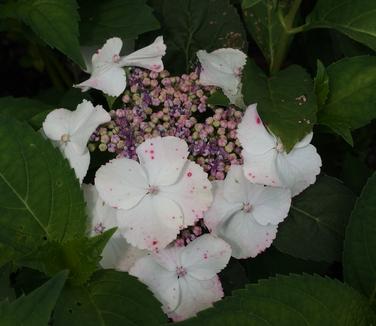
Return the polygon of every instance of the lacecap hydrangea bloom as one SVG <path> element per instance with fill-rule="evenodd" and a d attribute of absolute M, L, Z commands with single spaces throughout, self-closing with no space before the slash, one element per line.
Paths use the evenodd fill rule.
<path fill-rule="evenodd" d="M 85 100 L 78 105 L 75 111 L 70 111 L 66 109 L 62 108 L 51 111 L 47 116 L 43 124 L 43 132 L 61 151 L 63 155 L 67 158 L 81 183 L 87 172 L 90 162 L 90 154 L 87 147 L 87 144 L 91 135 L 99 125 L 108 122 L 111 118 L 109 114 L 105 111 L 101 105 L 94 106 L 91 102 Z"/>
<path fill-rule="evenodd" d="M 149 139 L 137 147 L 139 163 L 132 159 L 122 158 L 115 159 L 98 169 L 95 179 L 95 184 L 102 199 L 109 205 L 118 209 L 117 214 L 117 219 L 119 230 L 129 243 L 141 249 L 147 249 L 156 252 L 164 248 L 177 237 L 179 231 L 187 226 L 192 225 L 203 217 L 203 213 L 208 209 L 212 201 L 211 185 L 206 174 L 198 164 L 188 160 L 188 147 L 185 141 L 176 137 L 168 136 Z"/>
<path fill-rule="evenodd" d="M 320 173 L 321 159 L 314 146 L 310 144 L 313 136 L 312 132 L 305 136 L 301 141 L 297 143 L 289 153 L 286 152 L 281 141 L 274 135 L 266 129 L 257 111 L 257 105 L 255 104 L 248 107 L 244 116 L 238 128 L 238 137 L 243 148 L 242 154 L 244 161 L 244 170 L 246 178 L 252 182 L 272 186 L 289 187 L 294 197 L 316 181 L 316 176 Z"/>
<path fill-rule="evenodd" d="M 220 300 L 223 296 L 222 286 L 217 274 L 227 265 L 231 255 L 231 248 L 226 242 L 212 235 L 205 234 L 195 240 L 184 247 L 168 247 L 150 255 L 141 258 L 134 264 L 130 270 L 130 274 L 139 278 L 142 282 L 146 284 L 162 304 L 165 312 L 175 321 L 182 320 L 193 316 L 198 312 L 211 306 L 213 302 Z"/>
<path fill-rule="evenodd" d="M 210 209 L 205 213 L 204 220 L 210 231 L 223 239 L 231 245 L 233 256 L 238 259 L 254 257 L 269 247 L 276 236 L 278 225 L 287 216 L 291 202 L 291 191 L 287 188 L 283 188 L 259 185 L 252 183 L 245 178 L 243 171 L 243 167 L 234 165 L 231 168 L 224 181 L 217 181 L 213 182 L 214 195 L 214 200 Z"/>
<path fill-rule="evenodd" d="M 167 71 L 156 73 L 136 68 L 131 71 L 128 78 L 130 89 L 125 91 L 123 98 L 124 107 L 110 112 L 112 119 L 110 123 L 101 126 L 91 137 L 90 150 L 108 151 L 118 156 L 137 160 L 136 147 L 147 139 L 160 136 L 173 136 L 181 138 L 187 142 L 189 151 L 189 159 L 200 165 L 209 176 L 209 180 L 223 180 L 231 164 L 242 164 L 241 153 L 242 149 L 236 134 L 236 130 L 244 113 L 233 105 L 225 108 L 213 107 L 207 103 L 209 97 L 216 88 L 203 86 L 199 83 L 197 70 L 191 73 L 180 76 L 170 76 Z"/>
<path fill-rule="evenodd" d="M 162 57 L 165 55 L 166 47 L 163 41 L 163 37 L 159 36 L 152 44 L 133 53 L 125 56 L 120 56 L 123 43 L 121 39 L 116 37 L 107 40 L 103 47 L 93 54 L 91 61 L 87 62 L 86 72 L 92 74 L 89 79 L 75 86 L 84 91 L 94 88 L 100 90 L 106 94 L 112 96 L 118 96 L 123 93 L 126 87 L 126 75 L 123 67 L 128 66 L 136 66 L 145 68 L 154 71 L 159 72 L 163 70 L 163 66 Z"/>

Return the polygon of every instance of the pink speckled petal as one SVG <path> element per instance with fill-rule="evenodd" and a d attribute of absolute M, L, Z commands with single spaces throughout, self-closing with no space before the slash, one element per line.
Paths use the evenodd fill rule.
<path fill-rule="evenodd" d="M 101 198 L 109 205 L 116 208 L 129 209 L 136 205 L 147 193 L 148 185 L 146 174 L 140 164 L 133 160 L 122 158 L 115 159 L 104 165 L 99 168 L 96 173 L 95 184 Z"/>
<path fill-rule="evenodd" d="M 253 183 L 280 187 L 284 185 L 283 184 L 280 179 L 276 166 L 277 152 L 275 149 L 270 149 L 269 151 L 263 154 L 254 154 L 243 150 L 242 154 L 244 159 L 244 164 L 243 168 L 245 177 Z"/>
<path fill-rule="evenodd" d="M 212 278 L 226 266 L 231 256 L 231 248 L 226 242 L 219 238 L 210 234 L 206 234 L 196 239 L 187 245 L 181 255 L 181 261 L 182 265 L 186 270 L 189 275 L 199 280 L 207 280 Z"/>
<path fill-rule="evenodd" d="M 242 259 L 256 256 L 270 246 L 276 235 L 277 231 L 277 225 L 270 225 L 264 226 L 257 223 L 250 213 L 244 213 L 243 211 L 239 211 L 225 224 L 222 227 L 219 234 L 223 239 L 231 245 L 232 251 L 232 256 L 238 259 Z"/>
<path fill-rule="evenodd" d="M 172 311 L 165 308 L 166 314 L 176 322 L 195 316 L 199 312 L 212 306 L 213 303 L 220 300 L 224 295 L 221 283 L 217 275 L 212 278 L 207 280 L 198 280 L 187 275 L 186 277 L 179 279 L 180 291 L 180 302 L 176 309 Z"/>
<path fill-rule="evenodd" d="M 263 154 L 269 151 L 276 146 L 276 141 L 275 137 L 268 132 L 260 118 L 257 111 L 257 105 L 253 104 L 248 107 L 237 130 L 238 138 L 245 152 L 252 154 Z"/>
<path fill-rule="evenodd" d="M 166 52 L 166 45 L 164 44 L 163 37 L 159 35 L 152 44 L 139 50 L 134 52 L 129 55 L 122 57 L 119 63 L 122 66 L 135 66 L 144 68 L 157 72 L 161 72 L 164 68 L 163 64 L 162 59 Z"/>
<path fill-rule="evenodd" d="M 188 147 L 185 141 L 176 137 L 169 136 L 167 137 L 158 137 L 149 139 L 140 144 L 136 150 L 141 164 L 145 169 L 148 175 L 149 184 L 155 186 L 170 185 L 176 182 L 179 177 L 184 166 L 187 161 L 188 153 Z"/>
<path fill-rule="evenodd" d="M 181 293 L 177 275 L 175 271 L 170 271 L 166 269 L 157 262 L 152 255 L 140 258 L 131 268 L 129 272 L 131 275 L 135 276 L 142 282 L 148 286 L 155 296 L 163 305 L 166 311 L 173 311 L 179 304 Z"/>
<path fill-rule="evenodd" d="M 212 202 L 213 198 L 211 188 L 211 184 L 208 179 L 206 174 L 198 164 L 188 161 L 183 169 L 181 176 L 175 184 L 168 186 L 160 187 L 161 195 L 162 195 L 172 200 L 182 209 L 184 216 L 184 226 L 192 225 L 199 219 L 203 217 L 203 213 L 207 211 Z"/>
<path fill-rule="evenodd" d="M 119 210 L 117 216 L 119 226 L 119 230 L 129 243 L 141 249 L 147 249 L 156 252 L 164 248 L 175 239 L 183 224 L 183 217 L 180 209 L 174 202 L 157 194 L 155 195 L 147 195 L 135 206 L 128 210 Z"/>

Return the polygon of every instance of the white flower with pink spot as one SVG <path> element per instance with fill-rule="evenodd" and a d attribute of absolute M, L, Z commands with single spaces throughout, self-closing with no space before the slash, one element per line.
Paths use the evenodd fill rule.
<path fill-rule="evenodd" d="M 223 297 L 223 292 L 221 284 L 217 274 L 227 265 L 231 255 L 231 248 L 226 242 L 210 234 L 206 234 L 191 242 L 185 247 L 178 247 L 172 246 L 150 255 L 141 258 L 134 264 L 129 273 L 137 277 L 150 288 L 156 297 L 163 305 L 163 310 L 175 321 L 183 320 L 193 316 L 198 312 L 212 306 L 212 303 L 219 300 Z"/>
<path fill-rule="evenodd" d="M 164 248 L 175 239 L 180 230 L 194 223 L 203 217 L 203 213 L 208 209 L 212 201 L 211 184 L 202 168 L 197 164 L 188 160 L 188 147 L 185 141 L 178 138 L 169 136 L 149 139 L 139 145 L 136 151 L 139 159 L 139 163 L 133 160 L 122 158 L 115 159 L 100 168 L 96 173 L 95 184 L 102 199 L 109 205 L 118 209 L 117 218 L 119 230 L 129 243 L 141 249 L 156 251 Z"/>
<path fill-rule="evenodd" d="M 281 141 L 266 129 L 258 114 L 256 104 L 248 106 L 242 121 L 238 127 L 238 138 L 243 148 L 242 154 L 244 159 L 244 172 L 247 179 L 254 183 L 290 188 L 293 197 L 301 192 L 316 181 L 316 176 L 320 173 L 321 159 L 314 146 L 310 144 L 313 136 L 312 132 L 305 136 L 301 141 L 297 143 L 289 153 L 286 152 Z"/>
<path fill-rule="evenodd" d="M 90 73 L 91 77 L 87 80 L 79 84 L 73 86 L 80 88 L 84 91 L 94 88 L 99 90 L 111 96 L 119 96 L 126 89 L 126 77 L 123 67 L 128 66 L 135 66 L 145 68 L 154 71 L 159 72 L 164 69 L 162 59 L 166 51 L 166 47 L 163 41 L 163 36 L 158 36 L 152 44 L 135 52 L 125 56 L 119 56 L 123 45 L 122 39 L 115 37 L 107 40 L 103 47 L 96 52 L 92 57 L 91 62 L 86 68 L 86 72 Z"/>
<path fill-rule="evenodd" d="M 57 109 L 50 112 L 43 123 L 43 132 L 61 151 L 63 155 L 67 158 L 81 184 L 87 172 L 90 162 L 90 154 L 87 147 L 87 143 L 91 135 L 98 126 L 111 120 L 110 115 L 105 111 L 101 105 L 94 106 L 91 102 L 85 100 L 78 105 L 75 111 L 71 111 L 63 108 Z"/>
<path fill-rule="evenodd" d="M 224 181 L 218 181 L 214 182 L 214 200 L 211 207 L 204 216 L 204 220 L 210 231 L 223 239 L 231 245 L 233 256 L 238 259 L 248 258 L 256 256 L 270 246 L 276 235 L 278 226 L 288 214 L 291 203 L 291 193 L 289 189 L 259 185 L 251 183 L 245 178 L 242 167 L 238 165 L 232 165 Z"/>
<path fill-rule="evenodd" d="M 213 86 L 217 86 L 221 88 L 232 104 L 242 107 L 244 106 L 241 90 L 241 74 L 247 58 L 246 54 L 239 50 L 231 48 L 222 48 L 209 53 L 203 50 L 197 51 L 197 56 L 201 64 L 200 82 L 202 85 Z"/>

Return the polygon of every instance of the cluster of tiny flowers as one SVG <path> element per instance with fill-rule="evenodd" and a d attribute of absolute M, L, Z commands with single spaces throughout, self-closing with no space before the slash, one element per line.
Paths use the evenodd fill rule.
<path fill-rule="evenodd" d="M 177 77 L 171 77 L 167 71 L 156 73 L 137 68 L 132 70 L 128 78 L 129 88 L 122 97 L 123 107 L 110 112 L 112 119 L 109 123 L 103 125 L 91 136 L 89 148 L 94 151 L 98 146 L 100 151 L 108 151 L 117 154 L 117 157 L 124 157 L 137 160 L 136 147 L 148 138 L 160 136 L 174 136 L 183 139 L 188 143 L 190 154 L 189 158 L 199 164 L 208 174 L 210 180 L 223 180 L 231 164 L 242 164 L 241 153 L 241 147 L 236 135 L 236 129 L 241 120 L 243 113 L 232 106 L 225 108 L 216 108 L 207 104 L 208 97 L 214 92 L 215 88 L 200 85 L 197 71 Z"/>
<path fill-rule="evenodd" d="M 182 230 L 177 237 L 177 238 L 174 243 L 176 247 L 180 247 L 185 246 L 200 236 L 209 232 L 205 224 L 203 219 L 199 219 L 193 226 L 190 226 Z"/>

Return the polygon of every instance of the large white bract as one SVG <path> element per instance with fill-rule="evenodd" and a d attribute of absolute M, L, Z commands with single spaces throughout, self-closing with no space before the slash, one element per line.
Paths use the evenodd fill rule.
<path fill-rule="evenodd" d="M 118 96 L 126 89 L 126 76 L 123 67 L 128 66 L 133 66 L 142 67 L 154 71 L 159 72 L 164 69 L 162 59 L 166 51 L 166 47 L 163 41 L 163 37 L 159 35 L 152 44 L 126 56 L 119 56 L 123 45 L 122 39 L 115 37 L 107 40 L 103 47 L 96 52 L 92 57 L 91 62 L 86 68 L 86 72 L 90 73 L 91 77 L 87 80 L 75 86 L 79 88 L 83 91 L 87 91 L 91 88 L 97 89 L 111 96 Z"/>
<path fill-rule="evenodd" d="M 229 99 L 231 103 L 239 106 L 243 106 L 243 103 L 241 89 L 241 73 L 246 62 L 247 56 L 240 50 L 229 48 L 222 48 L 209 53 L 203 50 L 197 51 L 197 56 L 201 64 L 200 83 L 207 86 L 216 86 L 222 88 L 223 92 Z"/>
<path fill-rule="evenodd" d="M 137 259 L 147 254 L 146 251 L 136 248 L 131 245 L 123 238 L 118 230 L 113 235 L 106 245 L 101 255 L 103 259 L 99 262 L 103 268 L 113 268 L 122 271 L 128 271 Z M 90 221 L 90 235 L 95 236 L 101 234 L 106 231 L 117 226 L 116 213 L 116 209 L 109 206 L 100 198 L 96 189 L 93 185 L 86 185 L 85 183 L 82 187 L 87 205 L 87 210 Z"/>
<path fill-rule="evenodd" d="M 198 238 L 184 247 L 169 247 L 151 255 L 139 259 L 130 270 L 130 274 L 138 277 L 141 281 L 147 285 L 163 305 L 164 311 L 175 321 L 182 320 L 193 316 L 198 312 L 211 306 L 213 302 L 220 300 L 223 296 L 223 292 L 222 287 L 217 275 L 227 264 L 231 255 L 231 248 L 226 242 L 212 235 L 207 234 Z"/>
<path fill-rule="evenodd" d="M 171 136 L 148 139 L 137 148 L 137 153 L 140 163 L 126 158 L 115 159 L 100 168 L 96 173 L 95 184 L 101 197 L 108 205 L 118 208 L 117 218 L 120 231 L 129 243 L 141 249 L 157 251 L 165 247 L 174 240 L 181 229 L 189 225 L 193 225 L 197 220 L 203 217 L 203 213 L 208 209 L 212 201 L 211 185 L 208 180 L 207 175 L 199 165 L 188 160 L 188 147 L 185 141 Z"/>
<path fill-rule="evenodd" d="M 210 231 L 216 234 L 230 244 L 232 248 L 232 255 L 238 259 L 254 257 L 270 246 L 276 235 L 278 224 L 284 220 L 288 213 L 291 202 L 291 193 L 289 189 L 266 186 L 251 183 L 244 176 L 242 166 L 233 165 L 227 175 L 225 181 L 216 181 L 214 184 L 214 200 L 212 206 L 206 213 L 204 217 L 205 224 L 209 227 Z"/>
<path fill-rule="evenodd" d="M 291 189 L 292 195 L 294 197 L 316 181 L 316 176 L 320 173 L 321 159 L 314 146 L 310 144 L 313 136 L 312 132 L 305 136 L 301 141 L 297 143 L 289 153 L 286 152 L 281 141 L 267 130 L 259 117 L 256 104 L 248 107 L 242 120 L 238 128 L 238 137 L 243 149 L 242 153 L 244 160 L 244 172 L 247 179 L 254 183 L 275 186 L 287 187 Z"/>
<path fill-rule="evenodd" d="M 85 100 L 78 105 L 76 110 L 72 111 L 62 108 L 54 110 L 48 114 L 43 124 L 43 133 L 58 146 L 65 157 L 67 158 L 81 183 L 87 172 L 90 161 L 90 154 L 87 148 L 87 143 L 91 135 L 98 126 L 111 120 L 110 115 L 105 111 L 101 105 L 94 106 L 91 102 Z"/>

